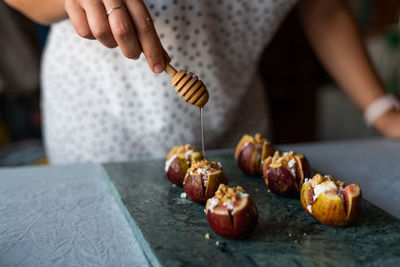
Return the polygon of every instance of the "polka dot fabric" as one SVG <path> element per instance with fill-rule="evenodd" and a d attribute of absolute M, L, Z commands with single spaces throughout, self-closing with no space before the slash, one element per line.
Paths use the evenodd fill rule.
<path fill-rule="evenodd" d="M 50 162 L 57 164 L 80 162 L 100 162 L 123 161 L 143 158 L 164 157 L 171 146 L 188 143 L 201 147 L 199 109 L 186 103 L 176 95 L 166 73 L 156 75 L 150 71 L 143 55 L 136 61 L 125 58 L 119 48 L 109 49 L 94 41 L 80 38 L 74 30 L 70 21 L 66 20 L 52 26 L 42 65 L 43 110 L 45 142 Z M 264 93 L 257 71 L 258 62 L 262 52 L 273 36 L 284 17 L 295 4 L 296 0 L 249 0 L 160 1 L 145 1 L 151 14 L 162 43 L 172 58 L 172 64 L 179 69 L 185 69 L 199 76 L 208 88 L 211 97 L 204 110 L 206 149 L 233 147 L 243 133 L 266 132 L 268 119 Z"/>

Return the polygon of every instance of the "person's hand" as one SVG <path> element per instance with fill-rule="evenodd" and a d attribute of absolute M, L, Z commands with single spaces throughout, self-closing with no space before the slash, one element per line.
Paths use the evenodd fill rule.
<path fill-rule="evenodd" d="M 65 0 L 65 8 L 76 31 L 81 37 L 89 39 L 95 39 L 102 43 L 106 47 L 112 48 L 119 46 L 124 55 L 128 58 L 134 59 L 138 59 L 143 51 L 150 68 L 153 72 L 158 73 L 163 72 L 165 65 L 165 61 L 169 62 L 170 58 L 162 46 L 153 24 L 151 17 L 145 5 L 142 0 Z M 116 7 L 122 7 L 113 10 L 109 16 L 106 15 L 107 11 Z"/>
<path fill-rule="evenodd" d="M 375 125 L 376 127 L 385 137 L 393 139 L 400 139 L 400 111 L 396 110 L 392 110 L 388 111 L 381 115 L 376 121 Z"/>

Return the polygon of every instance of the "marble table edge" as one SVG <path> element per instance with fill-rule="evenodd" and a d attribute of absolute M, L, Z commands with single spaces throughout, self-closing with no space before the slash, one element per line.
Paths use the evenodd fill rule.
<path fill-rule="evenodd" d="M 122 213 L 127 221 L 132 232 L 134 236 L 137 240 L 143 250 L 147 260 L 151 266 L 157 267 L 162 266 L 157 257 L 154 253 L 146 239 L 144 238 L 143 234 L 140 230 L 136 223 L 133 219 L 130 213 L 123 202 L 119 193 L 114 184 L 111 180 L 103 164 L 101 164 L 103 174 L 103 178 L 106 182 L 113 197 L 120 209 Z"/>

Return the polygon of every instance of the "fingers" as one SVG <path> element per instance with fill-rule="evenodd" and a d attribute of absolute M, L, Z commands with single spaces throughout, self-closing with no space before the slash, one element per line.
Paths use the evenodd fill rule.
<path fill-rule="evenodd" d="M 113 48 L 118 45 L 125 56 L 129 58 L 138 59 L 142 50 L 145 55 L 151 70 L 156 73 L 164 72 L 165 63 L 171 61 L 170 57 L 162 46 L 153 24 L 151 17 L 145 5 L 142 0 L 132 0 L 128 1 L 116 0 L 92 0 L 88 1 L 82 0 L 65 0 L 65 6 L 66 10 L 76 31 L 81 37 L 91 39 L 96 39 L 108 48 Z M 122 9 L 114 9 L 107 18 L 106 11 L 116 7 L 126 7 Z"/>
<path fill-rule="evenodd" d="M 65 1 L 65 9 L 68 14 L 73 25 L 76 31 L 81 37 L 89 39 L 95 39 L 90 29 L 89 25 L 87 21 L 87 17 L 85 11 L 78 5 L 77 5 L 72 1 Z"/>
<path fill-rule="evenodd" d="M 147 60 L 149 66 L 153 72 L 158 73 L 162 72 L 165 67 L 164 57 L 162 45 L 156 32 L 150 15 L 147 9 L 142 0 L 134 0 L 132 1 L 127 1 L 126 3 L 128 11 L 133 22 L 140 45 L 144 54 Z"/>
<path fill-rule="evenodd" d="M 114 9 L 108 17 L 110 28 L 115 40 L 123 53 L 127 58 L 131 58 L 135 59 L 139 58 L 141 52 L 141 48 L 138 40 L 136 36 L 136 33 L 131 21 L 130 17 L 125 8 L 120 9 Z M 106 10 L 109 10 L 114 7 L 124 7 L 123 3 L 119 0 L 106 0 L 105 3 Z"/>
<path fill-rule="evenodd" d="M 164 48 L 163 46 L 162 49 L 164 60 L 165 62 L 170 63 L 171 61 L 171 59 L 169 55 L 165 49 Z"/>
<path fill-rule="evenodd" d="M 106 15 L 106 11 L 104 6 L 102 2 L 96 1 L 85 1 L 83 7 L 86 13 L 87 17 L 88 24 L 92 33 L 94 37 L 104 45 L 109 48 L 113 48 L 117 46 L 117 42 L 115 40 L 111 31 L 109 23 Z"/>

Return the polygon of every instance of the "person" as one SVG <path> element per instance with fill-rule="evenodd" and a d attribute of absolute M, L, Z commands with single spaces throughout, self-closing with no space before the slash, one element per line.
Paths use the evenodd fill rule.
<path fill-rule="evenodd" d="M 293 7 L 298 3 L 298 12 L 306 34 L 318 57 L 329 72 L 348 95 L 367 115 L 369 121 L 384 135 L 390 138 L 400 138 L 400 112 L 397 108 L 398 102 L 394 99 L 386 96 L 381 82 L 372 68 L 355 23 L 342 0 L 282 0 L 234 1 L 220 0 L 188 1 L 166 0 L 5 0 L 12 6 L 39 23 L 52 25 L 43 59 L 42 74 L 44 126 L 45 142 L 49 158 L 52 163 L 120 161 L 151 157 L 163 157 L 172 146 L 187 143 L 199 145 L 199 109 L 180 100 L 173 91 L 168 74 L 156 75 L 163 72 L 166 62 L 199 75 L 210 91 L 210 99 L 205 107 L 206 149 L 234 146 L 242 134 L 253 132 L 267 133 L 268 118 L 264 94 L 257 71 L 258 60 L 284 18 Z"/>

